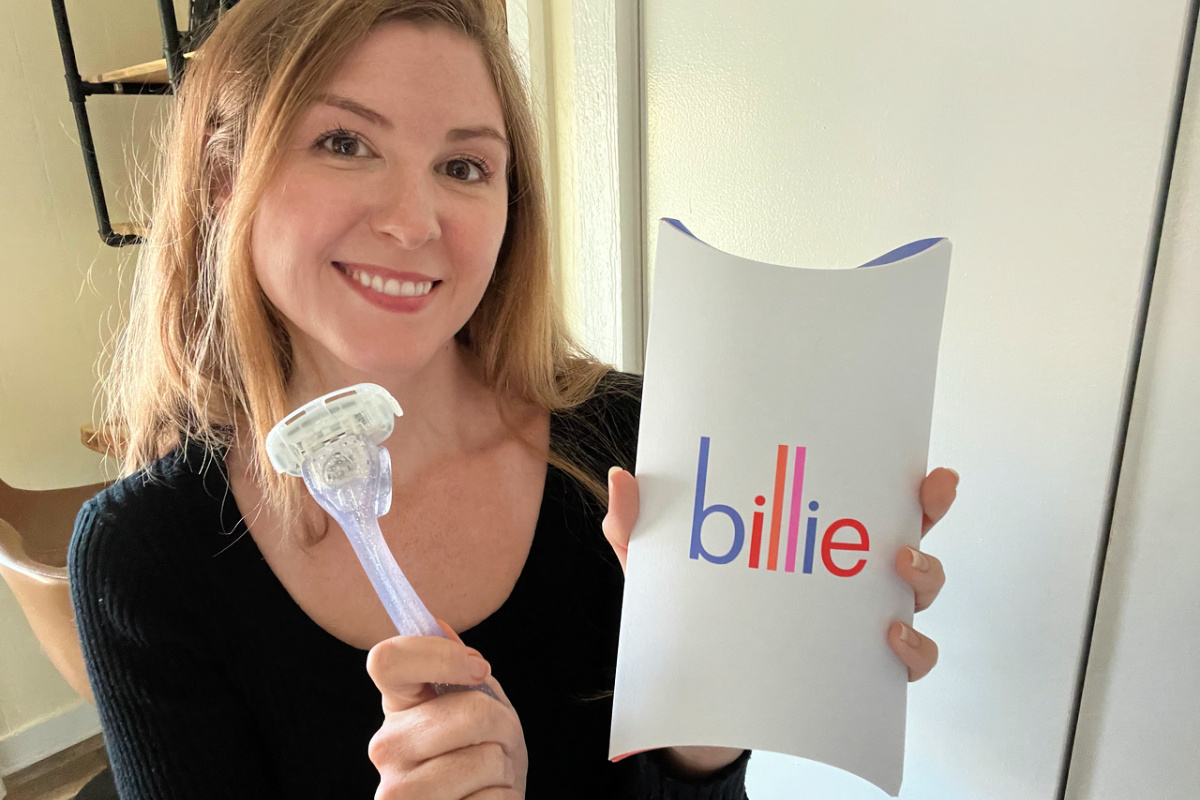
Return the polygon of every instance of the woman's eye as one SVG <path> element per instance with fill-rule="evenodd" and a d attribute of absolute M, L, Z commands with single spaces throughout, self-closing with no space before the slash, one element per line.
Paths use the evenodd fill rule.
<path fill-rule="evenodd" d="M 465 182 L 477 182 L 489 176 L 482 165 L 467 159 L 458 158 L 450 160 L 445 166 L 446 174 L 457 180 Z"/>
<path fill-rule="evenodd" d="M 360 153 L 360 149 L 365 147 L 357 136 L 345 131 L 335 131 L 323 135 L 318 141 L 318 146 L 327 152 L 334 155 L 351 158 L 358 157 Z"/>

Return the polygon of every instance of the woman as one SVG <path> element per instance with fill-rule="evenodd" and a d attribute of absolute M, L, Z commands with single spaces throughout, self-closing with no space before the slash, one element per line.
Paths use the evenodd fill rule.
<path fill-rule="evenodd" d="M 638 508 L 634 464 L 640 384 L 584 355 L 568 337 L 553 299 L 546 222 L 534 128 L 493 0 L 242 0 L 204 41 L 178 94 L 158 184 L 151 237 L 141 256 L 128 327 L 118 346 L 108 393 L 108 423 L 123 434 L 124 479 L 89 502 L 79 514 L 69 562 L 80 632 L 118 785 L 124 798 L 300 797 L 473 798 L 743 797 L 747 753 L 726 748 L 686 747 L 643 753 L 612 765 L 606 760 L 625 547 Z M 390 439 L 395 501 L 380 525 L 400 564 L 451 638 L 397 637 L 345 538 L 295 481 L 274 474 L 262 448 L 267 431 L 290 410 L 323 393 L 365 380 L 386 386 L 406 411 Z M 937 560 L 905 551 L 896 564 L 924 607 L 943 580 Z M 897 624 L 888 636 L 915 679 L 937 660 L 934 643 Z M 922 486 L 929 525 L 946 512 L 957 478 L 939 469 Z M 435 697 L 429 683 L 471 684 L 485 680 L 501 701 L 470 691 Z"/>

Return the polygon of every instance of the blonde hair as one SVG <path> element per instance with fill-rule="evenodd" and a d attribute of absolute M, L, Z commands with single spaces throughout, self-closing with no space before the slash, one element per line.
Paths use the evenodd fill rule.
<path fill-rule="evenodd" d="M 481 363 L 484 378 L 499 397 L 531 403 L 551 411 L 570 408 L 589 398 L 609 368 L 582 351 L 567 332 L 553 288 L 547 218 L 535 123 L 507 41 L 502 0 L 244 0 L 224 14 L 191 61 L 168 117 L 155 177 L 152 218 L 132 287 L 128 324 L 116 342 L 112 367 L 104 383 L 103 426 L 115 442 L 122 475 L 133 474 L 192 438 L 212 449 L 231 446 L 244 423 L 255 446 L 246 463 L 267 504 L 293 522 L 305 501 L 300 481 L 273 472 L 262 446 L 271 427 L 288 413 L 286 389 L 292 367 L 293 349 L 280 315 L 259 288 L 252 265 L 250 239 L 255 210 L 280 163 L 283 143 L 353 49 L 379 24 L 392 21 L 446 25 L 477 43 L 498 94 L 511 149 L 508 172 L 508 221 L 491 284 L 458 339 Z M 570 474 L 604 503 L 605 485 L 566 454 L 552 450 L 546 460 Z"/>

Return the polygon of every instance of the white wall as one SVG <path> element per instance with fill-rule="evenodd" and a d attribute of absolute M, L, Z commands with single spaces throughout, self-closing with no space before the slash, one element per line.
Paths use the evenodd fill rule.
<path fill-rule="evenodd" d="M 719 249 L 762 260 L 805 266 L 851 266 L 915 238 L 946 234 L 955 244 L 934 414 L 931 465 L 953 465 L 963 475 L 956 508 L 929 538 L 927 548 L 945 561 L 950 581 L 935 607 L 917 618 L 919 626 L 941 643 L 942 665 L 911 690 L 904 797 L 926 800 L 1057 798 L 1112 469 L 1140 290 L 1154 239 L 1153 222 L 1185 27 L 1186 1 L 1011 0 L 1003 3 L 965 3 L 954 0 L 729 3 L 722 0 L 643 0 L 647 143 L 647 220 L 672 215 Z M 750 795 L 758 800 L 804 796 L 872 799 L 881 793 L 856 778 L 795 759 L 758 754 L 751 765 Z"/>
<path fill-rule="evenodd" d="M 1200 60 L 1194 55 L 1169 196 L 1123 466 L 1069 780 L 1068 800 L 1194 800 L 1200 793 Z"/>

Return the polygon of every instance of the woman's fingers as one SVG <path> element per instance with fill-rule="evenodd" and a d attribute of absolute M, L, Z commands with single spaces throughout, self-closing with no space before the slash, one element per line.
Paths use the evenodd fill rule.
<path fill-rule="evenodd" d="M 602 531 L 612 547 L 623 569 L 625 569 L 630 533 L 637 519 L 639 510 L 639 493 L 636 478 L 625 470 L 613 466 L 609 473 L 609 504 L 607 513 L 602 523 Z"/>
<path fill-rule="evenodd" d="M 386 750 L 387 763 L 422 764 L 462 749 L 490 743 L 498 744 L 504 754 L 511 759 L 519 756 L 517 749 L 523 742 L 522 730 L 516 715 L 506 706 L 478 691 L 465 690 L 444 694 L 403 712 L 404 722 L 402 730 L 396 730 L 394 737 L 384 733 L 386 726 L 378 735 L 381 750 Z"/>
<path fill-rule="evenodd" d="M 947 468 L 936 468 L 922 481 L 919 491 L 919 499 L 924 513 L 922 531 L 922 537 L 946 514 L 954 501 L 959 480 L 957 472 Z"/>
<path fill-rule="evenodd" d="M 902 547 L 897 554 L 895 565 L 897 573 L 914 590 L 914 611 L 923 611 L 932 604 L 945 583 L 945 575 L 943 565 L 937 558 L 910 547 Z"/>
<path fill-rule="evenodd" d="M 495 741 L 461 748 L 420 764 L 405 773 L 391 772 L 383 775 L 375 800 L 389 800 L 393 798 L 419 798 L 433 800 L 462 800 L 466 798 L 513 799 L 521 797 L 516 788 L 518 779 L 516 766 Z"/>
<path fill-rule="evenodd" d="M 478 651 L 464 646 L 461 642 L 434 636 L 397 636 L 385 640 L 371 648 L 367 660 L 367 671 L 382 694 L 384 712 L 393 712 L 410 708 L 431 699 L 434 695 L 431 683 L 470 685 L 482 682 L 490 673 L 490 666 Z"/>
<path fill-rule="evenodd" d="M 480 692 L 465 691 L 446 694 L 404 711 L 386 715 L 384 724 L 371 740 L 367 753 L 382 775 L 377 799 L 410 798 L 456 800 L 474 796 L 516 798 L 522 797 L 527 759 L 521 726 L 511 708 L 501 705 Z"/>
<path fill-rule="evenodd" d="M 510 705 L 499 703 L 478 691 L 461 691 L 444 694 L 402 711 L 387 713 L 383 725 L 370 741 L 367 754 L 382 776 L 377 800 L 419 798 L 431 800 L 459 800 L 468 797 L 522 798 L 528 761 L 520 720 Z M 493 677 L 488 680 L 494 691 L 500 688 Z"/>
<path fill-rule="evenodd" d="M 528 758 L 520 720 L 480 652 L 466 646 L 450 625 L 437 620 L 447 638 L 436 636 L 396 636 L 378 643 L 367 656 L 367 671 L 383 696 L 384 723 L 369 742 L 368 755 L 381 774 L 376 800 L 398 800 L 417 797 L 427 800 L 462 800 L 466 798 L 518 800 L 524 795 Z M 486 682 L 501 702 L 481 692 L 467 689 L 437 695 L 432 684 L 448 684 L 464 687 Z"/>
<path fill-rule="evenodd" d="M 890 646 L 907 668 L 910 681 L 916 681 L 928 674 L 936 664 L 938 659 L 938 647 L 933 640 L 917 632 L 909 626 L 897 621 L 892 624 L 888 632 L 888 640 Z"/>

